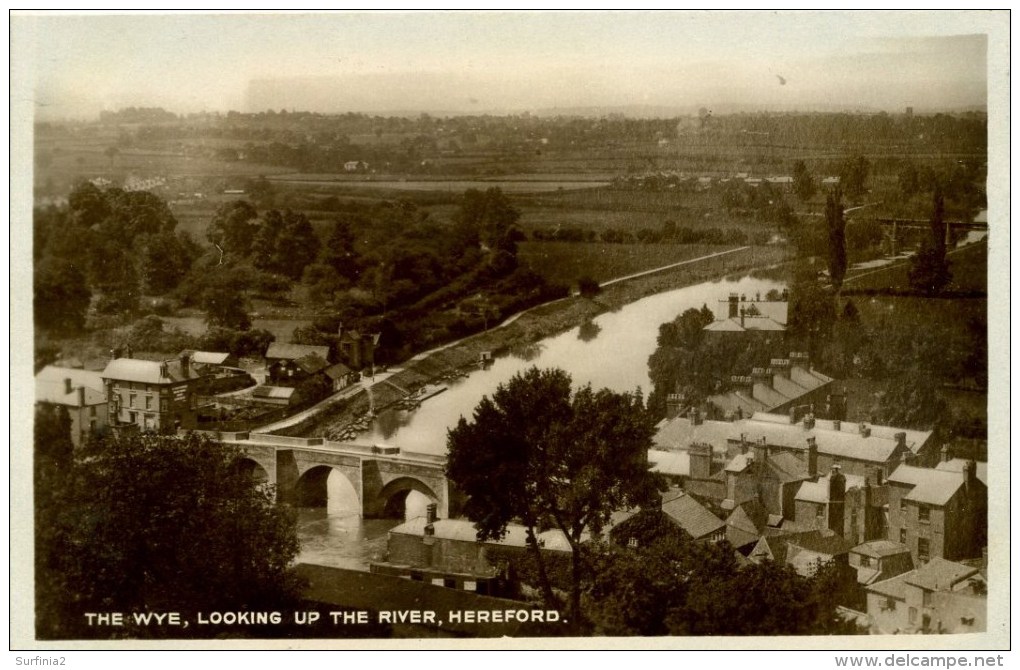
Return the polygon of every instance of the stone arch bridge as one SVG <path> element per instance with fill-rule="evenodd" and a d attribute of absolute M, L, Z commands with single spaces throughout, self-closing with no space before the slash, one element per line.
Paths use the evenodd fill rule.
<path fill-rule="evenodd" d="M 238 447 L 244 456 L 243 466 L 251 468 L 258 478 L 276 486 L 277 501 L 302 506 L 325 505 L 326 480 L 331 471 L 336 470 L 344 476 L 358 496 L 362 517 L 383 517 L 394 502 L 402 503 L 409 491 L 417 491 L 437 505 L 438 515 L 447 518 L 457 511 L 451 501 L 451 492 L 445 472 L 446 456 L 402 451 L 399 447 L 370 445 L 328 441 L 323 438 L 299 438 L 257 433 L 197 431 L 221 443 Z"/>

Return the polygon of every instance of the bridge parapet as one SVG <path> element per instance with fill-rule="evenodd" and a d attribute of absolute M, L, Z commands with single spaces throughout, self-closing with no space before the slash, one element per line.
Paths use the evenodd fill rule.
<path fill-rule="evenodd" d="M 323 445 L 325 441 L 323 437 L 313 438 L 303 438 L 277 435 L 266 433 L 250 433 L 248 437 L 249 441 L 265 444 L 269 444 L 296 447 L 304 447 L 319 446 Z"/>

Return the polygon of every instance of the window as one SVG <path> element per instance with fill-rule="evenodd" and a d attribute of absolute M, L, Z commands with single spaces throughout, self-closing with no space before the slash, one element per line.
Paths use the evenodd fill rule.
<path fill-rule="evenodd" d="M 918 517 L 919 521 L 924 522 L 930 522 L 930 509 L 926 506 L 918 506 Z"/>
<path fill-rule="evenodd" d="M 906 513 L 907 509 L 907 506 L 905 500 L 901 498 L 899 502 L 899 509 L 901 513 Z"/>
<path fill-rule="evenodd" d="M 96 406 L 92 406 L 91 405 L 89 415 L 94 418 L 97 414 L 97 410 Z"/>
<path fill-rule="evenodd" d="M 932 592 L 925 590 L 922 593 L 922 605 L 927 608 L 932 606 Z"/>
<path fill-rule="evenodd" d="M 899 542 L 902 544 L 907 544 L 907 532 L 905 528 L 900 528 L 899 533 Z"/>
<path fill-rule="evenodd" d="M 912 624 L 916 623 L 917 619 L 917 609 L 914 607 L 910 607 L 908 611 L 908 621 Z"/>
<path fill-rule="evenodd" d="M 128 412 L 129 422 L 132 423 L 136 423 L 137 418 L 136 416 L 136 412 Z"/>
<path fill-rule="evenodd" d="M 633 537 L 632 537 L 628 540 L 628 547 L 633 548 L 638 548 L 639 544 L 637 538 Z"/>
<path fill-rule="evenodd" d="M 930 557 L 930 549 L 929 540 L 926 538 L 918 538 L 917 549 L 918 560 L 922 562 L 927 562 Z"/>
<path fill-rule="evenodd" d="M 129 401 L 128 406 L 131 407 L 135 407 L 136 395 L 135 393 L 131 393 L 130 395 L 129 393 Z"/>
<path fill-rule="evenodd" d="M 145 401 L 145 408 L 148 409 L 152 409 L 152 397 L 150 396 L 146 396 Z"/>

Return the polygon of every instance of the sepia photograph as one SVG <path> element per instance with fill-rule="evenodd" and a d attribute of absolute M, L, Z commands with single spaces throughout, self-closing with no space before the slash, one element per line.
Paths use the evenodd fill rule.
<path fill-rule="evenodd" d="M 311 12 L 11 13 L 11 648 L 19 665 L 62 664 L 52 650 L 531 649 L 820 650 L 838 665 L 938 665 L 937 651 L 1009 650 L 1009 11 L 409 11 Z M 1002 666 L 987 654 L 957 664 Z"/>

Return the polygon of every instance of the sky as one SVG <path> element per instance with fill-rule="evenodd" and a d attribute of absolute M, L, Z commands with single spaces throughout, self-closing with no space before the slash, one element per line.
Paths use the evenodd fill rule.
<path fill-rule="evenodd" d="M 935 109 L 983 107 L 987 96 L 988 24 L 1008 25 L 1008 14 L 983 12 L 542 12 L 392 12 L 308 14 L 15 15 L 12 20 L 12 67 L 26 80 L 37 118 L 94 118 L 100 110 L 134 106 L 161 106 L 175 112 L 282 109 L 319 111 L 500 113 L 589 106 L 709 107 L 723 105 L 765 109 Z"/>

